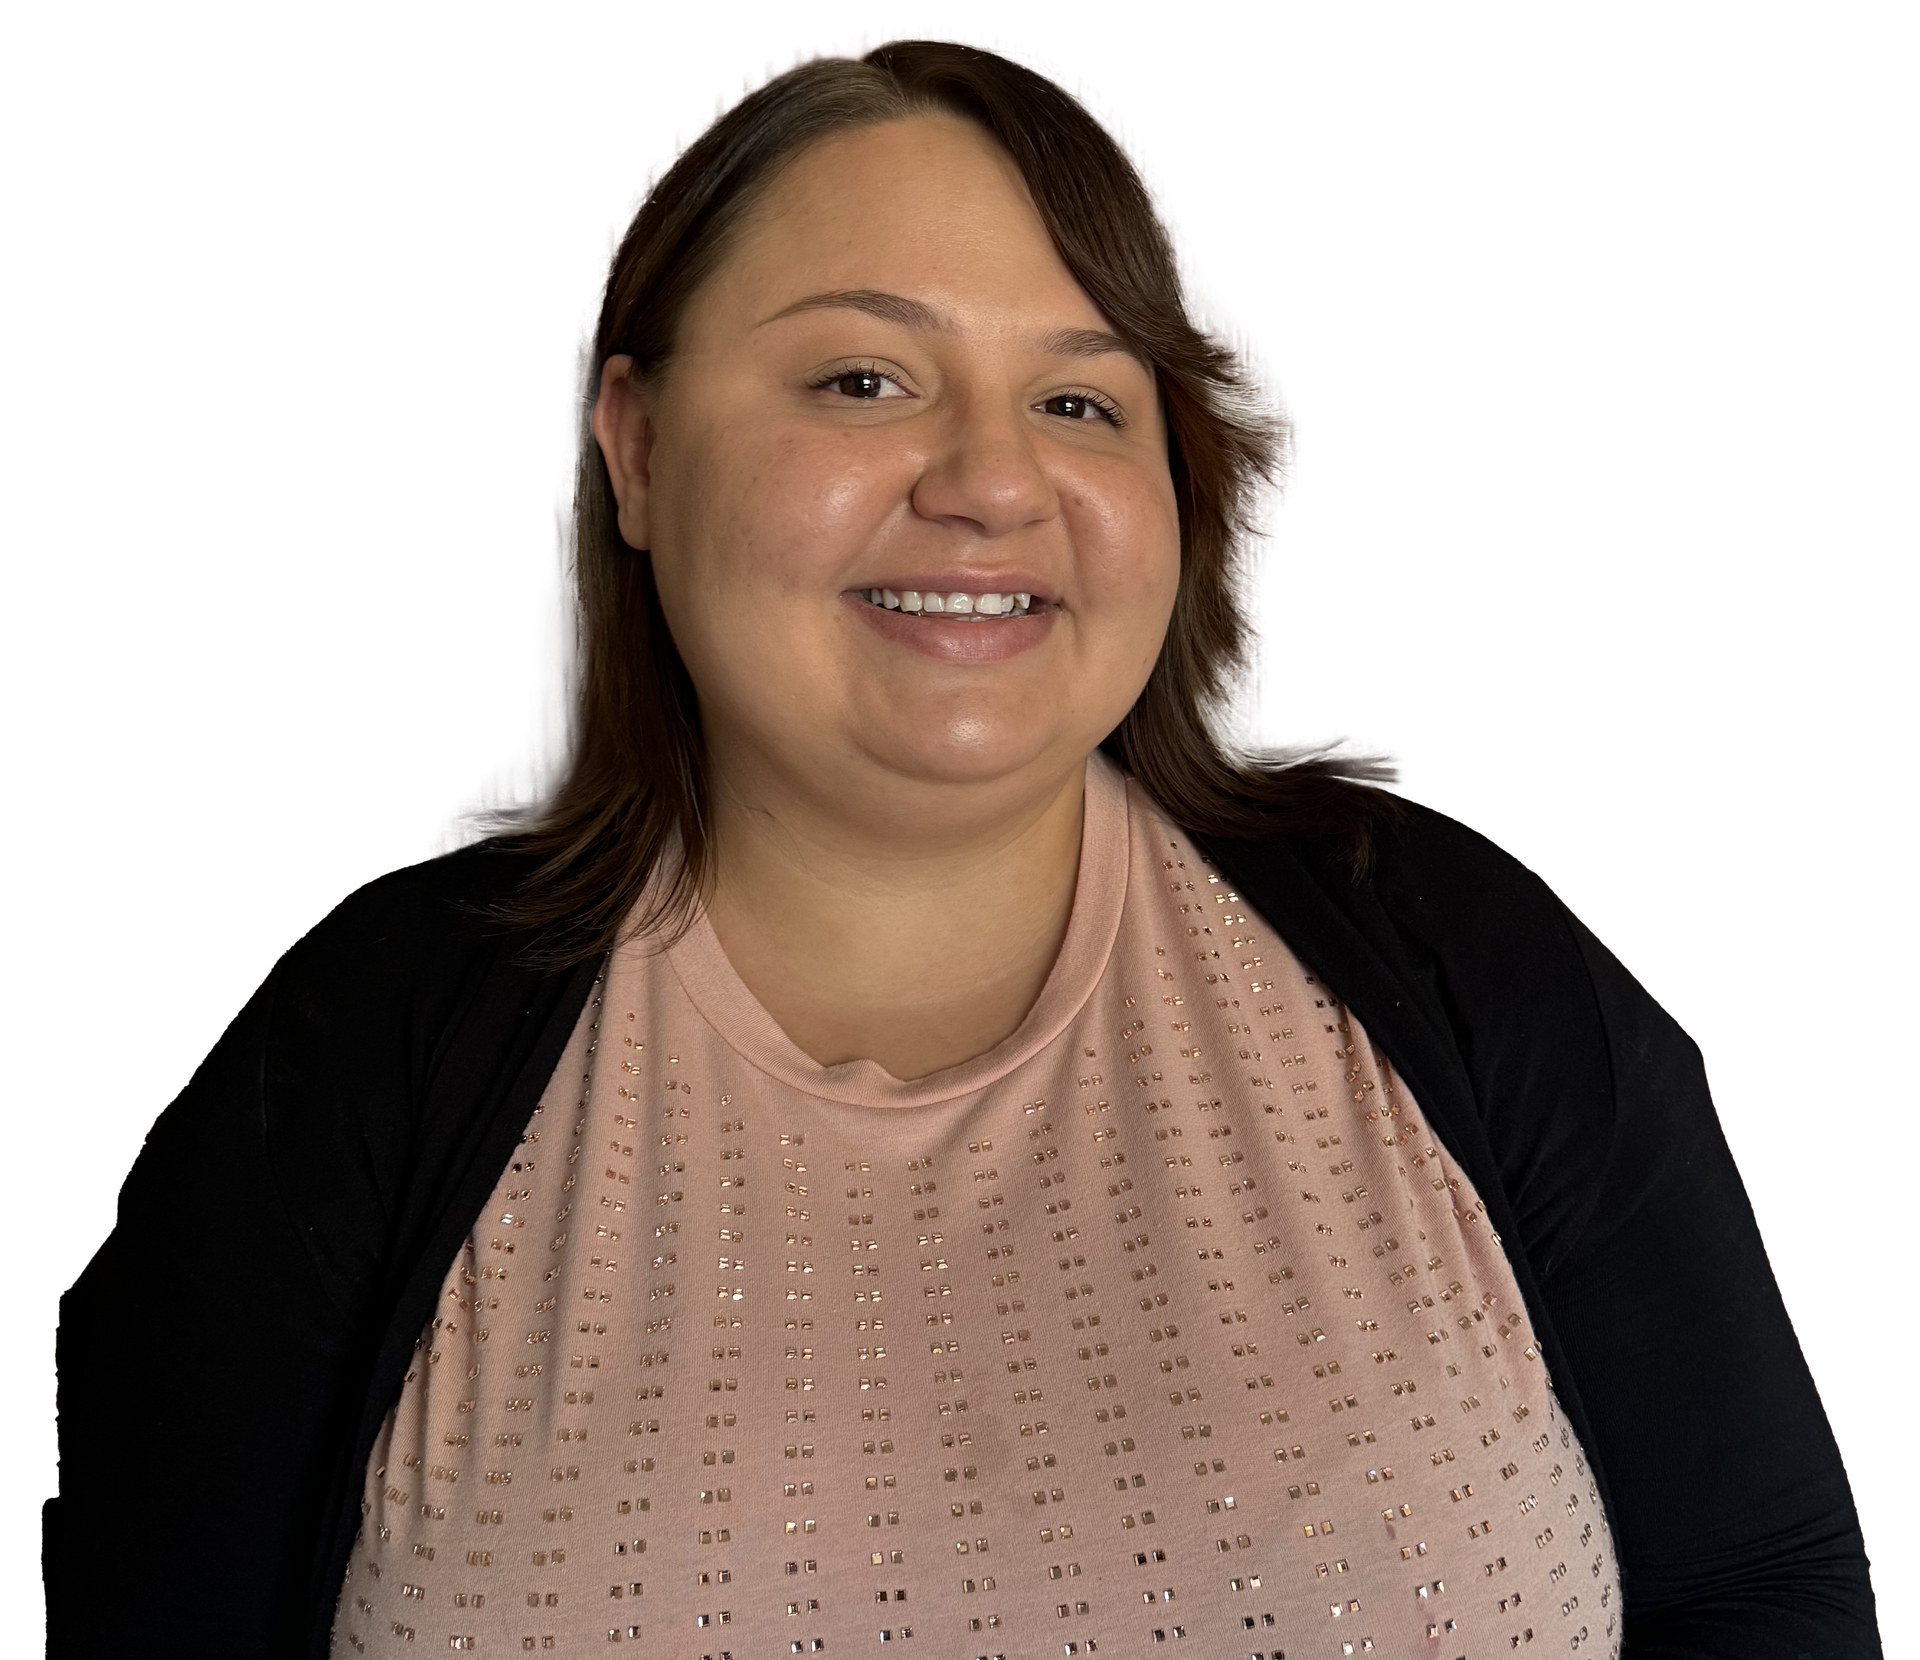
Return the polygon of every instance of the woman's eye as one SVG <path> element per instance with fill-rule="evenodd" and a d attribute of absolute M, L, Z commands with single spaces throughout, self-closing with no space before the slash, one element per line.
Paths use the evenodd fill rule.
<path fill-rule="evenodd" d="M 1062 393 L 1045 400 L 1041 407 L 1048 414 L 1076 421 L 1103 420 L 1116 425 L 1120 424 L 1117 413 L 1112 407 L 1101 403 L 1086 394 Z"/>
<path fill-rule="evenodd" d="M 820 389 L 830 389 L 845 397 L 870 400 L 906 395 L 904 389 L 892 377 L 871 368 L 857 368 L 837 372 L 817 384 Z"/>

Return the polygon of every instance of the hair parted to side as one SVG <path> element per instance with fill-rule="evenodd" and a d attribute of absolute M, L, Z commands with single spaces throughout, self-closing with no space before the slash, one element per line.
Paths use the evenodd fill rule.
<path fill-rule="evenodd" d="M 580 656 L 571 756 L 558 790 L 509 841 L 539 861 L 500 919 L 538 932 L 530 959 L 556 967 L 604 952 L 630 927 L 672 926 L 687 917 L 712 872 L 707 789 L 698 702 L 658 601 L 649 558 L 621 539 L 607 466 L 589 427 L 592 399 L 607 359 L 625 353 L 642 379 L 668 365 L 687 303 L 725 257 L 741 220 L 784 163 L 830 134 L 927 113 L 959 117 L 985 128 L 1012 156 L 1064 263 L 1111 326 L 1153 370 L 1164 409 L 1181 536 L 1181 569 L 1168 634 L 1145 689 L 1102 748 L 1135 777 L 1171 820 L 1195 835 L 1233 837 L 1292 831 L 1334 838 L 1359 869 L 1367 860 L 1369 820 L 1392 800 L 1368 784 L 1392 777 L 1382 762 L 1317 753 L 1295 758 L 1235 756 L 1223 745 L 1212 719 L 1245 662 L 1249 633 L 1239 588 L 1258 489 L 1280 479 L 1289 437 L 1284 417 L 1258 399 L 1236 354 L 1189 319 L 1171 245 L 1139 177 L 1114 140 L 1075 98 L 1036 73 L 987 51 L 940 42 L 895 41 L 858 59 L 816 59 L 777 77 L 715 120 L 651 189 L 614 255 L 589 363 L 574 503 L 575 577 Z M 643 914 L 634 909 L 658 874 Z"/>

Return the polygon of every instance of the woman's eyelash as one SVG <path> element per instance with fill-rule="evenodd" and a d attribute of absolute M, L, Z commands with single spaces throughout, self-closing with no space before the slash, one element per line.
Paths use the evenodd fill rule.
<path fill-rule="evenodd" d="M 857 377 L 869 377 L 885 382 L 903 391 L 908 390 L 898 377 L 875 363 L 855 361 L 836 365 L 808 382 L 809 390 L 825 390 L 842 381 Z"/>
<path fill-rule="evenodd" d="M 1041 403 L 1043 408 L 1048 404 L 1067 399 L 1083 402 L 1098 410 L 1107 421 L 1116 428 L 1127 426 L 1127 418 L 1119 406 L 1103 394 L 1085 388 L 1069 388 L 1051 394 Z"/>
<path fill-rule="evenodd" d="M 824 391 L 842 382 L 858 378 L 882 381 L 904 393 L 908 390 L 898 377 L 872 362 L 850 362 L 836 365 L 808 382 L 809 390 Z M 1050 394 L 1037 406 L 1043 409 L 1062 400 L 1083 403 L 1096 410 L 1107 423 L 1117 429 L 1127 426 L 1127 418 L 1118 405 L 1105 395 L 1085 388 L 1067 388 Z M 855 393 L 846 393 L 851 397 L 860 397 Z"/>

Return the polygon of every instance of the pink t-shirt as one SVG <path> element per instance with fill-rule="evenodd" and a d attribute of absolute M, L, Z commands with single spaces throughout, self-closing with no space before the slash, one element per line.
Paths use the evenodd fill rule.
<path fill-rule="evenodd" d="M 991 1053 L 908 1083 L 865 1061 L 823 1068 L 796 1048 L 744 987 L 703 919 L 670 948 L 641 939 L 615 953 L 509 1167 L 462 1250 L 368 1467 L 363 1524 L 337 1609 L 333 1654 L 593 1652 L 624 1643 L 657 1660 L 732 1660 L 903 1649 L 936 1660 L 1192 1654 L 1200 1659 L 1617 1654 L 1621 1612 L 1611 1540 L 1589 1468 L 1551 1392 L 1509 1264 L 1475 1194 L 1358 1023 L 1141 793 L 1098 755 L 1089 764 L 1082 858 L 1066 943 L 1027 1020 Z"/>

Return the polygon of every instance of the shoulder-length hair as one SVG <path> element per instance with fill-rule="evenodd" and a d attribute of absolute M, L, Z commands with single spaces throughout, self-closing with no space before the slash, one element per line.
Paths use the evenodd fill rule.
<path fill-rule="evenodd" d="M 606 360 L 625 353 L 643 380 L 668 366 L 686 304 L 724 258 L 745 214 L 785 165 L 812 144 L 844 130 L 930 113 L 976 122 L 1010 153 L 1065 264 L 1113 329 L 1152 368 L 1163 405 L 1181 538 L 1181 568 L 1167 636 L 1144 690 L 1101 747 L 1138 781 L 1174 823 L 1199 836 L 1248 836 L 1290 831 L 1333 837 L 1358 865 L 1366 861 L 1368 818 L 1389 799 L 1363 782 L 1391 776 L 1380 763 L 1317 753 L 1291 758 L 1230 753 L 1213 720 L 1245 661 L 1249 636 L 1239 580 L 1257 492 L 1280 478 L 1289 442 L 1285 418 L 1258 399 L 1238 357 L 1189 318 L 1171 245 L 1139 177 L 1115 141 L 1073 96 L 1034 72 L 987 51 L 941 42 L 899 41 L 856 59 L 825 58 L 798 66 L 745 97 L 692 143 L 647 195 L 614 256 L 588 364 L 574 504 L 574 567 L 580 651 L 570 758 L 557 791 L 510 839 L 538 861 L 501 916 L 538 934 L 532 957 L 556 967 L 603 952 L 628 930 L 684 922 L 713 871 L 704 754 L 696 693 L 664 620 L 648 557 L 621 539 L 607 466 L 590 429 L 591 404 Z"/>

